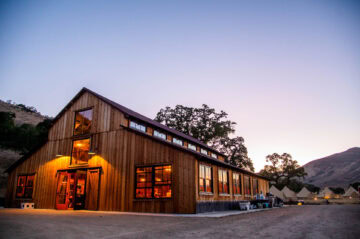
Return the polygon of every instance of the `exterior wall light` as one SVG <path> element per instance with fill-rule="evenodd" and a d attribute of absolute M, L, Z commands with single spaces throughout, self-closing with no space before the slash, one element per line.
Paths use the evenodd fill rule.
<path fill-rule="evenodd" d="M 97 154 L 93 151 L 89 151 L 88 154 L 90 155 L 94 155 Z"/>
<path fill-rule="evenodd" d="M 56 157 L 62 157 L 64 155 L 58 154 L 56 154 Z"/>

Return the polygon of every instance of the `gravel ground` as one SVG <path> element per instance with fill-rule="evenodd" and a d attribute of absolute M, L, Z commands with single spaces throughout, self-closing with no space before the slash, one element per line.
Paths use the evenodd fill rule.
<path fill-rule="evenodd" d="M 10 209 L 0 209 L 0 238 L 262 238 L 318 238 L 360 238 L 360 205 L 312 205 L 308 206 L 293 206 L 285 208 L 219 218 L 201 218 L 128 215 L 109 213 L 82 211 L 30 210 Z"/>

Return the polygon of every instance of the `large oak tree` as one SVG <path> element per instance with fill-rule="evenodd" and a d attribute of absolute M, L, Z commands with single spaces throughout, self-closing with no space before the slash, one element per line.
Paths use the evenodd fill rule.
<path fill-rule="evenodd" d="M 228 114 L 224 111 L 216 112 L 216 110 L 204 104 L 199 108 L 188 107 L 180 105 L 176 105 L 175 108 L 166 107 L 158 112 L 155 120 L 181 132 L 191 136 L 218 150 L 228 156 L 227 161 L 232 164 L 241 167 L 254 171 L 253 164 L 247 153 L 247 149 L 244 144 L 244 139 L 241 137 L 237 137 L 231 138 L 230 135 L 234 133 L 236 123 L 227 119 Z"/>

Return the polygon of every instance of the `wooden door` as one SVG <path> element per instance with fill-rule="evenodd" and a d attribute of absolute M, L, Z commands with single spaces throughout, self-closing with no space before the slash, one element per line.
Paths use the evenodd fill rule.
<path fill-rule="evenodd" d="M 100 174 L 100 170 L 98 169 L 94 169 L 96 170 L 88 170 L 87 172 L 87 176 L 86 195 L 86 209 L 91 210 L 96 210 L 98 209 L 99 197 Z"/>

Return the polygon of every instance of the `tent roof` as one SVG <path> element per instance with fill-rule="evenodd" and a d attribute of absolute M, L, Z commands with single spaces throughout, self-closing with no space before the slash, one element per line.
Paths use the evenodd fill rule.
<path fill-rule="evenodd" d="M 274 186 L 271 186 L 270 189 L 270 193 L 275 196 L 279 198 L 284 199 L 284 194 Z"/>
<path fill-rule="evenodd" d="M 346 190 L 346 191 L 343 196 L 352 196 L 354 193 L 359 195 L 359 192 L 351 186 Z"/>
<path fill-rule="evenodd" d="M 311 193 L 306 187 L 305 187 L 304 186 L 298 194 L 297 192 L 297 197 L 307 197 L 312 194 Z"/>
<path fill-rule="evenodd" d="M 291 197 L 297 197 L 295 192 L 291 190 L 286 186 L 280 191 L 284 194 L 284 196 L 288 198 Z"/>

